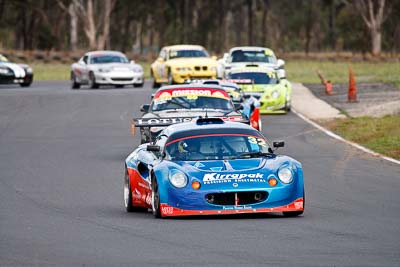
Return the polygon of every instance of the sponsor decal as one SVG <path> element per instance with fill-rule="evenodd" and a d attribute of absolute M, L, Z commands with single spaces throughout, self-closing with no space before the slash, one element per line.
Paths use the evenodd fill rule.
<path fill-rule="evenodd" d="M 198 161 L 194 164 L 194 167 L 199 168 L 204 167 L 206 166 Z"/>
<path fill-rule="evenodd" d="M 212 171 L 221 171 L 222 169 L 222 167 L 213 167 L 209 169 Z"/>
<path fill-rule="evenodd" d="M 190 97 L 193 99 L 195 99 L 200 96 L 209 97 L 215 97 L 229 99 L 229 97 L 228 93 L 224 90 L 219 89 L 197 88 L 188 88 L 186 89 L 177 89 L 163 90 L 159 92 L 154 96 L 154 100 L 165 99 L 170 99 L 173 97 Z"/>
<path fill-rule="evenodd" d="M 173 207 L 163 206 L 162 205 L 161 210 L 162 214 L 169 215 L 173 214 Z"/>
<path fill-rule="evenodd" d="M 136 127 L 147 126 L 165 125 L 165 126 L 173 124 L 192 121 L 193 118 L 191 117 L 178 117 L 174 118 L 137 118 L 133 119 L 133 122 Z"/>
<path fill-rule="evenodd" d="M 228 183 L 251 182 L 268 182 L 264 178 L 264 174 L 260 173 L 246 174 L 226 174 L 212 173 L 208 173 L 203 176 L 203 183 L 206 184 Z"/>
<path fill-rule="evenodd" d="M 250 79 L 231 79 L 226 81 L 239 84 L 251 84 L 254 82 Z"/>
<path fill-rule="evenodd" d="M 243 205 L 237 205 L 233 206 L 223 206 L 223 210 L 248 210 L 253 208 L 251 206 Z"/>

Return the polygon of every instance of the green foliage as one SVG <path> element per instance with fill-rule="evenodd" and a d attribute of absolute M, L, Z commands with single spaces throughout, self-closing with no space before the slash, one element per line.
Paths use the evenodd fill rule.
<path fill-rule="evenodd" d="M 362 117 L 358 118 L 340 119 L 335 120 L 326 124 L 327 127 L 345 138 L 363 145 L 379 153 L 398 159 L 400 159 L 400 115 L 393 115 L 391 116 L 387 116 L 380 118 Z"/>

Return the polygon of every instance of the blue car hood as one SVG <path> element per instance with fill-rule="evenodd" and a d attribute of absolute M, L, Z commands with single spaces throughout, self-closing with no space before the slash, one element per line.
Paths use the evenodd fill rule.
<path fill-rule="evenodd" d="M 266 188 L 268 179 L 272 176 L 276 178 L 278 169 L 282 166 L 291 166 L 295 171 L 296 167 L 293 163 L 293 160 L 285 156 L 279 156 L 271 158 L 258 158 L 246 159 L 199 161 L 178 161 L 171 164 L 179 168 L 180 170 L 185 172 L 191 180 L 199 180 L 203 185 L 202 189 L 214 189 L 225 190 L 230 189 L 237 184 L 239 188 L 244 190 L 247 188 Z"/>

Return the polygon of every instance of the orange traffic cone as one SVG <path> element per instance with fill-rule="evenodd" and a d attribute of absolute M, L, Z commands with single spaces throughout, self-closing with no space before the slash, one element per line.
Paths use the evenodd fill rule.
<path fill-rule="evenodd" d="M 348 102 L 358 102 L 357 99 L 357 92 L 354 75 L 351 67 L 350 66 L 349 73 L 349 80 L 348 97 Z"/>
<path fill-rule="evenodd" d="M 321 82 L 325 87 L 325 94 L 330 95 L 332 95 L 333 94 L 332 85 L 331 81 L 326 81 L 322 74 L 318 69 L 317 72 L 317 73 L 321 81 Z"/>
<path fill-rule="evenodd" d="M 332 83 L 330 81 L 326 81 L 325 84 L 325 93 L 328 95 L 332 95 L 333 93 L 332 87 Z"/>

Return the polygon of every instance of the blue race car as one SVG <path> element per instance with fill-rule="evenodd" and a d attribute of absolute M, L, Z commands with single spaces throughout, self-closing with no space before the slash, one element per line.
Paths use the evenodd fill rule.
<path fill-rule="evenodd" d="M 171 125 L 164 129 L 153 143 L 142 144 L 129 155 L 125 162 L 124 195 L 124 203 L 127 212 L 145 209 L 152 209 L 155 217 L 195 215 L 207 215 L 253 213 L 282 212 L 284 216 L 297 216 L 302 214 L 304 210 L 304 188 L 302 167 L 299 162 L 287 156 L 274 154 L 274 150 L 285 145 L 283 141 L 273 142 L 272 148 L 261 133 L 250 126 L 242 123 L 226 122 L 219 118 L 198 118 L 193 121 Z"/>

